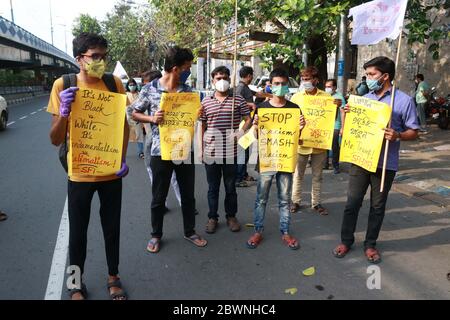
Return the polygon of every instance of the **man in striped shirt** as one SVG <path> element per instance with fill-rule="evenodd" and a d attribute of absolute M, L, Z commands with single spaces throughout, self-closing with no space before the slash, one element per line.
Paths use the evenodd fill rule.
<path fill-rule="evenodd" d="M 251 125 L 250 111 L 245 100 L 240 96 L 235 96 L 233 101 L 233 94 L 230 90 L 230 70 L 224 66 L 214 69 L 211 75 L 215 87 L 215 91 L 212 96 L 205 98 L 202 102 L 202 109 L 200 119 L 202 123 L 203 158 L 205 164 L 209 188 L 208 195 L 208 202 L 209 206 L 208 221 L 206 228 L 206 233 L 214 233 L 218 225 L 218 205 L 220 185 L 223 176 L 226 194 L 225 201 L 225 208 L 227 224 L 232 232 L 238 232 L 241 226 L 236 218 L 237 209 L 236 176 L 237 162 L 236 164 L 237 150 L 237 141 Z M 245 119 L 245 124 L 242 130 L 238 130 L 241 120 Z"/>

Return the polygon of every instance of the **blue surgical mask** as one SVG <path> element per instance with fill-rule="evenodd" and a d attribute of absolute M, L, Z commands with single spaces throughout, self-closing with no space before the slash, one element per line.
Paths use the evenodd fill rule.
<path fill-rule="evenodd" d="M 180 75 L 180 83 L 185 84 L 187 80 L 191 74 L 191 71 L 189 70 L 185 70 L 187 71 L 183 71 Z"/>
<path fill-rule="evenodd" d="M 374 91 L 376 92 L 382 89 L 384 82 L 381 82 L 379 81 L 383 75 L 381 75 L 378 79 L 370 80 L 372 79 L 367 79 L 366 82 L 368 87 L 370 91 Z"/>
<path fill-rule="evenodd" d="M 289 87 L 287 85 L 281 86 L 282 85 L 278 86 L 272 86 L 272 91 L 273 95 L 280 97 L 283 97 L 289 93 Z"/>
<path fill-rule="evenodd" d="M 129 86 L 129 90 L 132 92 L 135 92 L 137 89 L 137 87 L 135 86 Z"/>
<path fill-rule="evenodd" d="M 309 82 L 302 82 L 302 86 L 305 91 L 310 91 L 314 90 L 315 86 L 311 83 L 313 82 L 307 81 Z"/>

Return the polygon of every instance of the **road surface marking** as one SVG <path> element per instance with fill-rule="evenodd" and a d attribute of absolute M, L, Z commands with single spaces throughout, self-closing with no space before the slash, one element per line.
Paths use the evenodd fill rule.
<path fill-rule="evenodd" d="M 19 120 L 23 120 L 27 118 L 27 116 L 24 116 L 19 119 Z"/>
<path fill-rule="evenodd" d="M 38 112 L 33 112 L 29 115 L 34 115 Z"/>
<path fill-rule="evenodd" d="M 16 122 L 14 121 L 11 122 L 6 125 L 9 126 L 10 126 L 14 124 Z"/>
<path fill-rule="evenodd" d="M 64 283 L 66 263 L 68 250 L 69 238 L 69 231 L 68 208 L 68 200 L 66 197 L 66 200 L 59 228 L 57 239 L 53 256 L 51 268 L 50 272 L 45 296 L 45 300 L 61 300 L 61 296 Z"/>

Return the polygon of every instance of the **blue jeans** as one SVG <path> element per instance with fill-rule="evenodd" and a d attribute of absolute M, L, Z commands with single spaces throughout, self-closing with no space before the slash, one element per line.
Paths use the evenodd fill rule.
<path fill-rule="evenodd" d="M 139 157 L 142 154 L 144 154 L 144 143 L 138 142 L 137 145 L 137 151 Z"/>
<path fill-rule="evenodd" d="M 264 228 L 264 221 L 267 203 L 273 179 L 276 176 L 276 180 L 278 192 L 278 198 L 280 218 L 280 230 L 283 235 L 289 233 L 289 228 L 291 216 L 289 210 L 289 204 L 291 197 L 293 177 L 291 173 L 277 172 L 273 172 L 269 173 L 261 173 L 258 182 L 256 202 L 255 203 L 254 216 L 255 232 L 262 232 Z"/>
<path fill-rule="evenodd" d="M 226 215 L 226 218 L 235 217 L 237 212 L 237 195 L 235 183 L 236 183 L 236 164 L 226 164 L 224 159 L 224 164 L 218 164 L 214 163 L 205 165 L 207 177 L 207 181 L 209 186 L 208 193 L 208 202 L 209 208 L 208 219 L 219 219 L 218 211 L 219 199 L 219 194 L 222 177 L 224 182 L 225 190 L 225 199 L 224 203 Z"/>

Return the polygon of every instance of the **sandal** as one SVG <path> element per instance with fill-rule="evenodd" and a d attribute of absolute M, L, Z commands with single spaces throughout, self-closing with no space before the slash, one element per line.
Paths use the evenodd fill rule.
<path fill-rule="evenodd" d="M 333 255 L 337 258 L 341 258 L 345 257 L 346 254 L 350 251 L 350 247 L 347 246 L 343 244 L 339 244 L 333 251 Z"/>
<path fill-rule="evenodd" d="M 381 262 L 381 257 L 377 249 L 373 248 L 369 248 L 365 250 L 365 254 L 367 258 L 367 259 L 370 263 L 377 264 Z"/>
<path fill-rule="evenodd" d="M 296 203 L 292 203 L 290 206 L 290 213 L 297 213 L 300 209 L 301 208 L 300 204 Z"/>
<path fill-rule="evenodd" d="M 283 243 L 284 242 L 290 249 L 294 250 L 298 250 L 300 247 L 299 243 L 298 242 L 295 238 L 288 234 L 286 234 L 282 236 Z"/>
<path fill-rule="evenodd" d="M 122 289 L 122 285 L 120 279 L 118 279 L 111 282 L 108 282 L 107 286 L 110 296 L 111 300 L 127 300 L 127 296 L 125 292 Z M 111 293 L 111 288 L 119 288 L 120 290 L 114 293 Z"/>
<path fill-rule="evenodd" d="M 4 212 L 0 211 L 0 221 L 4 221 L 8 219 L 8 217 Z"/>
<path fill-rule="evenodd" d="M 73 301 L 73 296 L 78 293 L 81 294 L 82 298 L 81 300 L 85 300 L 88 298 L 88 294 L 86 285 L 83 283 L 82 282 L 81 288 L 78 288 L 70 289 L 69 292 L 70 297 Z"/>
<path fill-rule="evenodd" d="M 246 243 L 248 248 L 251 249 L 255 249 L 259 245 L 263 238 L 261 233 L 255 232 Z"/>
<path fill-rule="evenodd" d="M 186 236 L 183 238 L 192 243 L 198 247 L 204 247 L 206 246 L 208 242 L 200 236 L 196 234 L 193 235 L 187 238 Z"/>
<path fill-rule="evenodd" d="M 159 238 L 152 238 L 148 243 L 147 247 L 147 251 L 151 253 L 158 253 L 160 250 L 161 243 L 161 239 Z"/>
<path fill-rule="evenodd" d="M 320 204 L 317 205 L 312 208 L 318 213 L 323 216 L 329 215 L 328 214 L 328 210 L 325 208 Z"/>
<path fill-rule="evenodd" d="M 244 179 L 244 181 L 250 182 L 254 182 L 257 180 L 251 176 L 246 176 Z"/>

